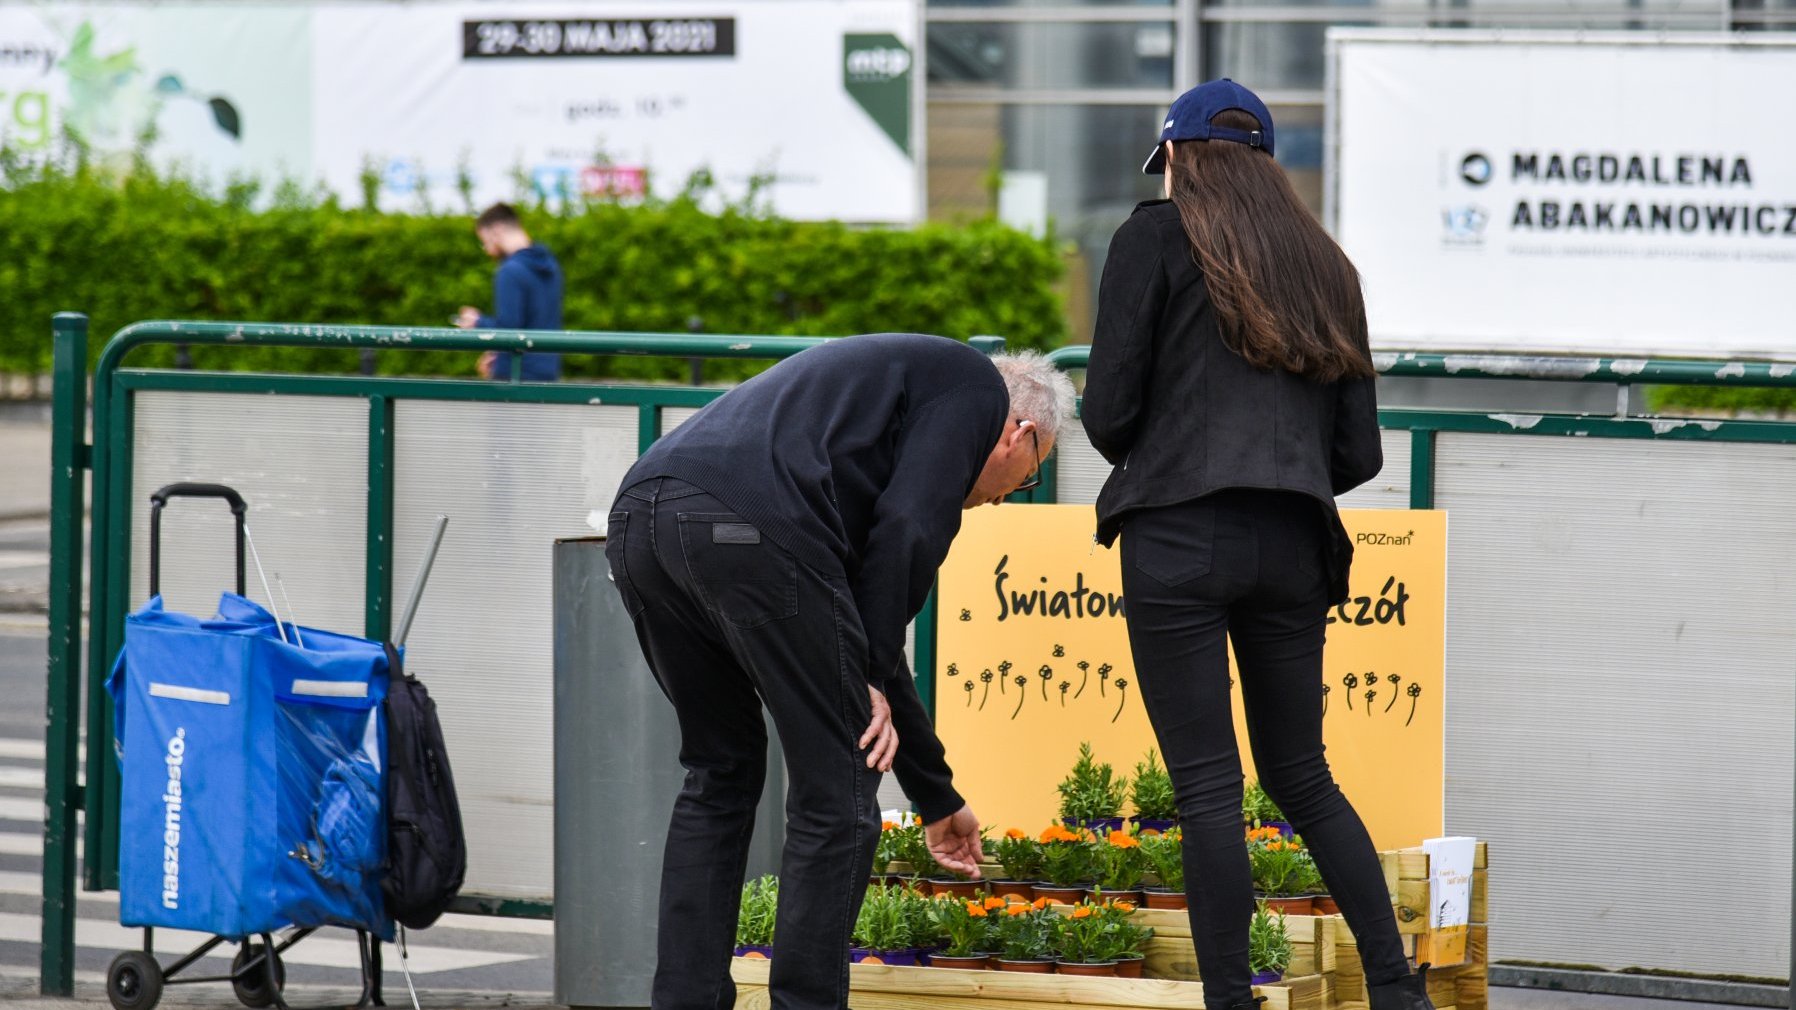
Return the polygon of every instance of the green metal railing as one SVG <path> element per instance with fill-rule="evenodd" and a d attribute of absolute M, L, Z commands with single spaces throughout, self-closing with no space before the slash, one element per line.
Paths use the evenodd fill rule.
<path fill-rule="evenodd" d="M 92 444 L 87 443 L 87 320 L 78 314 L 59 314 L 54 320 L 51 568 L 41 986 L 46 995 L 72 992 L 76 870 L 88 890 L 116 886 L 118 774 L 112 758 L 110 701 L 102 687 L 109 660 L 122 648 L 124 617 L 129 608 L 134 412 L 136 392 L 249 393 L 356 398 L 367 400 L 367 524 L 364 635 L 385 638 L 391 624 L 395 405 L 400 400 L 628 405 L 638 409 L 638 452 L 659 438 L 663 408 L 703 406 L 724 389 L 664 386 L 498 383 L 466 380 L 133 370 L 123 366 L 132 349 L 153 344 L 372 348 L 768 359 L 788 357 L 825 338 L 672 334 L 472 331 L 386 327 L 170 322 L 144 322 L 120 330 L 103 349 L 93 375 Z M 1756 421 L 1669 421 L 1638 417 L 1381 409 L 1382 426 L 1411 432 L 1410 506 L 1433 508 L 1435 435 L 1441 431 L 1748 442 L 1796 442 L 1796 424 Z M 1560 380 L 1629 385 L 1642 383 L 1796 387 L 1796 366 L 1746 363 L 1412 354 L 1378 354 L 1379 371 L 1392 376 Z M 88 748 L 87 786 L 78 786 L 82 583 L 81 505 L 89 470 L 93 476 L 86 671 Z M 934 685 L 934 598 L 917 619 L 916 666 L 925 700 Z M 547 916 L 548 904 L 474 896 L 460 910 L 504 915 Z M 1016 500 L 1057 501 L 1056 466 L 1050 456 L 1041 486 Z M 1061 369 L 1083 368 L 1088 348 L 1069 346 L 1048 356 Z M 86 810 L 86 860 L 78 867 L 73 834 L 79 810 Z M 989 353 L 1003 345 L 996 337 L 969 341 Z"/>

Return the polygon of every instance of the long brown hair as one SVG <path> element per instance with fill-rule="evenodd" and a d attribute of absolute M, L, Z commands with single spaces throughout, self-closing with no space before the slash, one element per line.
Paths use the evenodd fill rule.
<path fill-rule="evenodd" d="M 1171 194 L 1217 314 L 1224 344 L 1257 368 L 1282 369 L 1324 382 L 1375 375 L 1368 344 L 1365 308 L 1357 270 L 1296 194 L 1282 169 L 1264 151 L 1228 141 L 1177 142 L 1166 170 L 1172 174 Z M 1230 109 L 1211 119 L 1214 125 L 1252 131 L 1263 127 L 1250 113 Z"/>

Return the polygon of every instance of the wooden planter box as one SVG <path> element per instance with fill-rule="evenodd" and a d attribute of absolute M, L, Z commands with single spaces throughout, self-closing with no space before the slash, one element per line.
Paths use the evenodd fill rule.
<path fill-rule="evenodd" d="M 850 970 L 856 1010 L 909 1010 L 940 1006 L 955 1010 L 1037 1010 L 1047 1006 L 1180 1008 L 1202 1008 L 1201 986 L 1186 912 L 1141 908 L 1134 920 L 1155 930 L 1144 965 L 1146 980 L 1096 979 L 940 969 L 855 965 Z M 1264 1010 L 1369 1010 L 1366 984 L 1356 942 L 1341 916 L 1287 916 L 1294 955 L 1285 981 L 1255 989 L 1269 999 Z M 1429 993 L 1438 1010 L 1488 1010 L 1488 848 L 1480 842 L 1475 856 L 1466 964 L 1430 970 Z M 1426 933 L 1429 904 L 1429 858 L 1418 848 L 1379 853 L 1398 928 L 1413 958 L 1417 938 Z M 737 959 L 734 971 L 739 993 L 737 1007 L 764 1010 L 769 1004 L 766 988 L 768 962 Z"/>
<path fill-rule="evenodd" d="M 886 966 L 859 964 L 850 966 L 851 1005 L 857 1010 L 1036 1010 L 1043 1008 L 1147 1008 L 1151 1010 L 1203 1010 L 1201 986 L 1192 982 L 1156 979 L 1085 978 L 969 970 Z M 1318 975 L 1255 988 L 1256 994 L 1268 998 L 1262 1010 L 1326 1010 L 1324 980 Z M 772 1006 L 767 986 L 771 961 L 739 958 L 733 960 L 732 974 L 737 986 L 736 1010 L 768 1010 Z"/>

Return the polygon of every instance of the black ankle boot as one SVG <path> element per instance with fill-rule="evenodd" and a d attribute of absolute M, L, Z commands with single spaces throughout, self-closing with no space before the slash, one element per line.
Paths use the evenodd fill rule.
<path fill-rule="evenodd" d="M 1386 984 L 1368 986 L 1370 1010 L 1436 1010 L 1428 995 L 1426 977 L 1430 965 L 1422 964 L 1416 973 Z"/>
<path fill-rule="evenodd" d="M 1232 1004 L 1224 1010 L 1260 1010 L 1261 1004 L 1267 1002 L 1268 997 L 1260 996 L 1251 998 L 1245 1001 Z"/>

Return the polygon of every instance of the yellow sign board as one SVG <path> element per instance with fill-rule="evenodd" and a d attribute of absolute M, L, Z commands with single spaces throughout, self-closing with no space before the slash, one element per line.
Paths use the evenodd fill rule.
<path fill-rule="evenodd" d="M 1118 551 L 1093 547 L 1094 512 L 1082 505 L 1009 505 L 970 512 L 938 579 L 936 726 L 955 771 L 955 784 L 984 823 L 1000 832 L 1013 826 L 1036 832 L 1058 814 L 1057 785 L 1073 765 L 1082 741 L 1091 742 L 1098 757 L 1128 776 L 1156 743 L 1136 686 L 1124 614 Z M 1381 849 L 1413 846 L 1442 833 L 1446 515 L 1440 511 L 1343 510 L 1343 520 L 1356 545 L 1349 602 L 1330 611 L 1324 662 L 1324 733 L 1331 770 Z M 1244 769 L 1254 776 L 1238 689 L 1232 695 Z"/>

